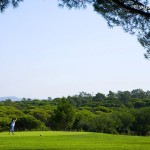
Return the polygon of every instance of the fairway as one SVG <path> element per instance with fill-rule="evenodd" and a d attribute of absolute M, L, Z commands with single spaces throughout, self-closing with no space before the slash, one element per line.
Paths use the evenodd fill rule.
<path fill-rule="evenodd" d="M 15 135 L 9 135 L 8 133 L 4 132 L 0 133 L 0 150 L 11 150 L 11 149 L 15 150 L 19 150 L 23 149 L 28 150 L 36 150 L 40 149 L 51 150 L 150 150 L 150 137 L 127 136 L 121 135 L 114 135 L 97 133 L 83 132 L 68 132 L 48 131 L 34 131 L 30 132 L 16 132 Z"/>

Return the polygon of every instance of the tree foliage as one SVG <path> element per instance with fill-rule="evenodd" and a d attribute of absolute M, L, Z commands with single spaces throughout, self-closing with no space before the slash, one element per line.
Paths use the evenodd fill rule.
<path fill-rule="evenodd" d="M 88 3 L 93 4 L 94 10 L 103 17 L 104 17 L 107 22 L 109 26 L 109 27 L 120 26 L 122 27 L 124 31 L 128 32 L 131 34 L 136 34 L 137 38 L 140 43 L 146 50 L 145 56 L 146 58 L 150 58 L 150 9 L 149 0 L 58 0 L 59 2 L 59 6 L 63 7 L 65 6 L 69 8 L 75 7 L 76 8 L 86 8 L 87 4 Z M 22 0 L 0 0 L 0 11 L 2 12 L 10 5 L 14 6 L 12 7 L 17 7 Z"/>
<path fill-rule="evenodd" d="M 81 0 L 59 0 L 61 1 L 60 6 L 66 6 L 70 8 L 75 7 L 86 7 L 86 3 L 92 3 L 94 7 L 94 10 L 99 14 L 104 17 L 107 22 L 109 26 L 109 27 L 120 26 L 122 27 L 124 31 L 128 32 L 131 34 L 136 34 L 139 42 L 140 42 L 142 46 L 146 49 L 147 53 L 145 55 L 146 58 L 150 58 L 150 11 L 149 0 Z"/>
<path fill-rule="evenodd" d="M 67 102 L 65 98 L 62 98 L 59 102 L 56 109 L 54 110 L 54 114 L 52 116 L 53 126 L 52 124 L 53 128 L 53 129 L 62 130 L 67 130 L 72 126 L 74 119 L 74 113 L 75 113 L 72 106 L 71 106 L 69 102 Z"/>
<path fill-rule="evenodd" d="M 0 0 L 0 11 L 3 12 L 4 12 L 4 11 L 8 6 L 12 5 L 14 8 L 18 6 L 20 2 L 24 1 L 22 0 Z"/>
<path fill-rule="evenodd" d="M 115 93 L 111 91 L 106 95 L 100 92 L 94 95 L 89 94 L 85 92 L 82 92 L 77 95 L 59 98 L 57 98 L 50 100 L 49 99 L 41 100 L 24 99 L 24 98 L 20 101 L 11 101 L 13 100 L 0 101 L 0 131 L 8 131 L 9 129 L 10 123 L 13 118 L 17 118 L 15 129 L 19 131 L 28 130 L 70 130 L 81 131 L 98 132 L 118 134 L 146 135 L 150 135 L 150 91 L 146 91 L 146 92 L 141 89 L 136 89 L 131 91 L 119 91 Z"/>

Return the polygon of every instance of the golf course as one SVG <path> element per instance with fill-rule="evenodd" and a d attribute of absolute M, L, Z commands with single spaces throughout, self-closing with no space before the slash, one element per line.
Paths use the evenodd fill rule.
<path fill-rule="evenodd" d="M 1 132 L 0 135 L 0 150 L 19 150 L 23 149 L 28 150 L 36 150 L 40 149 L 51 150 L 149 150 L 150 148 L 150 136 L 135 136 L 119 135 L 105 134 L 101 133 L 83 132 L 71 132 L 51 131 L 29 131 L 27 132 L 15 132 L 15 135 L 10 134 L 10 135 L 6 132 Z"/>

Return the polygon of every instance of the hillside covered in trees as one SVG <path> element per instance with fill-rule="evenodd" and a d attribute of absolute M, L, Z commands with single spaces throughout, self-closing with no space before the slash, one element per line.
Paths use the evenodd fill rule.
<path fill-rule="evenodd" d="M 77 95 L 53 99 L 49 98 L 45 100 L 32 99 L 28 99 L 24 98 L 20 101 L 13 101 L 9 99 L 0 102 L 0 131 L 8 131 L 10 123 L 13 118 L 17 118 L 15 129 L 16 131 L 41 130 L 57 130 L 85 131 L 106 133 L 117 134 L 143 135 L 150 135 L 150 91 L 144 91 L 140 89 L 136 89 L 131 91 L 119 91 L 115 93 L 111 91 L 106 95 L 102 93 L 98 93 L 94 96 L 88 93 L 82 92 Z"/>

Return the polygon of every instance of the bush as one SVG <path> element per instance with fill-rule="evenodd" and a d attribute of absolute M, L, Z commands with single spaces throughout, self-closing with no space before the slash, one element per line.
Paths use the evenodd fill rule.
<path fill-rule="evenodd" d="M 38 120 L 33 117 L 28 115 L 24 115 L 24 116 L 19 117 L 16 123 L 16 126 L 17 130 L 37 130 L 41 128 L 42 126 L 42 125 L 41 121 Z"/>
<path fill-rule="evenodd" d="M 150 107 L 145 107 L 147 108 L 142 108 L 138 110 L 135 114 L 136 121 L 135 122 L 133 126 L 133 129 L 137 135 L 141 135 L 146 136 L 144 135 L 149 135 L 150 131 Z"/>
<path fill-rule="evenodd" d="M 108 114 L 102 113 L 101 114 L 94 118 L 92 122 L 91 121 L 89 131 L 96 132 L 106 133 L 117 134 L 115 123 L 110 117 Z"/>

